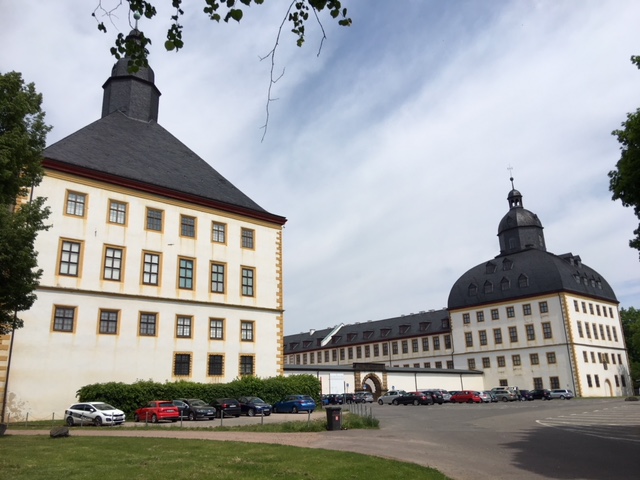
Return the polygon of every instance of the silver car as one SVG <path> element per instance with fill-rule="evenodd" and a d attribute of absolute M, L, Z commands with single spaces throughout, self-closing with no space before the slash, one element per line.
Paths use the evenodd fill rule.
<path fill-rule="evenodd" d="M 380 397 L 379 396 L 378 402 L 380 405 L 387 404 L 392 404 L 393 400 L 398 397 L 403 395 L 407 392 L 403 390 L 391 390 L 386 393 Z"/>
<path fill-rule="evenodd" d="M 552 389 L 550 392 L 550 398 L 553 399 L 570 399 L 574 397 L 575 396 L 571 390 L 563 389 Z"/>

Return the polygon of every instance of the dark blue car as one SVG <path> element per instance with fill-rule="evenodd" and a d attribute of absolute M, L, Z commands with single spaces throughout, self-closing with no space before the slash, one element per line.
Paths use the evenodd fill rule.
<path fill-rule="evenodd" d="M 271 406 L 265 402 L 260 398 L 255 396 L 247 396 L 243 397 L 239 397 L 238 401 L 240 404 L 241 409 L 241 413 L 250 416 L 260 415 L 269 416 L 271 413 Z"/>
<path fill-rule="evenodd" d="M 289 395 L 273 405 L 272 409 L 274 413 L 296 413 L 303 411 L 313 412 L 316 408 L 316 403 L 310 396 L 302 395 Z"/>

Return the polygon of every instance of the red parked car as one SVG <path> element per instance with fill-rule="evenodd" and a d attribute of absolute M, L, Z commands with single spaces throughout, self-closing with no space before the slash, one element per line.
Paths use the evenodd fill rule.
<path fill-rule="evenodd" d="M 180 416 L 179 409 L 170 401 L 151 401 L 144 407 L 142 407 L 135 411 L 134 418 L 135 422 L 144 421 L 153 423 L 157 423 L 158 421 L 165 420 L 176 422 Z"/>
<path fill-rule="evenodd" d="M 455 394 L 451 396 L 450 403 L 483 403 L 483 398 L 480 396 L 480 392 L 474 391 L 460 391 Z"/>

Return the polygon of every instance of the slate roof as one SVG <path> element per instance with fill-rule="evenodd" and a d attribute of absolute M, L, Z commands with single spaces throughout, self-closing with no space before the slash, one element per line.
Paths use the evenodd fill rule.
<path fill-rule="evenodd" d="M 198 198 L 204 202 L 237 207 L 241 210 L 248 210 L 268 217 L 282 224 L 286 221 L 283 217 L 270 214 L 247 196 L 170 133 L 154 121 L 146 122 L 130 118 L 117 110 L 44 149 L 45 167 L 60 168 L 64 166 L 81 168 L 79 172 L 97 172 L 118 178 L 130 180 L 137 184 L 159 187 L 168 191 L 166 195 L 171 196 L 171 192 L 178 192 Z"/>
<path fill-rule="evenodd" d="M 568 292 L 617 303 L 614 291 L 605 279 L 596 271 L 582 263 L 580 257 L 570 253 L 559 256 L 536 248 L 530 248 L 516 253 L 500 256 L 471 268 L 457 280 L 450 291 L 447 307 L 451 310 L 519 299 L 538 295 L 562 292 Z M 523 274 L 526 278 L 527 286 L 520 286 L 520 279 Z M 508 282 L 509 288 L 502 289 L 503 278 Z M 476 294 L 470 294 L 470 288 L 473 284 L 476 288 Z M 484 288 L 491 283 L 492 289 Z"/>
<path fill-rule="evenodd" d="M 324 347 L 320 344 L 336 327 L 322 329 L 284 336 L 284 353 L 288 354 L 313 351 L 325 348 L 338 348 L 413 337 L 445 333 L 450 333 L 449 318 L 447 310 L 443 309 L 400 316 L 382 320 L 349 324 L 341 326 Z"/>

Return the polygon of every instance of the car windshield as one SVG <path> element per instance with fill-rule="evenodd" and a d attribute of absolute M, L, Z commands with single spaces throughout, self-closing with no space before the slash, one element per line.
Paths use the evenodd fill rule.
<path fill-rule="evenodd" d="M 246 397 L 246 403 L 255 403 L 259 404 L 266 403 L 261 398 L 257 397 Z"/>
<path fill-rule="evenodd" d="M 159 407 L 174 407 L 174 404 L 170 402 L 160 402 L 159 405 Z"/>
<path fill-rule="evenodd" d="M 115 407 L 105 403 L 98 403 L 93 405 L 95 409 L 105 411 L 110 410 L 115 410 Z"/>
<path fill-rule="evenodd" d="M 205 402 L 202 400 L 192 400 L 191 403 L 192 406 L 207 406 Z"/>

